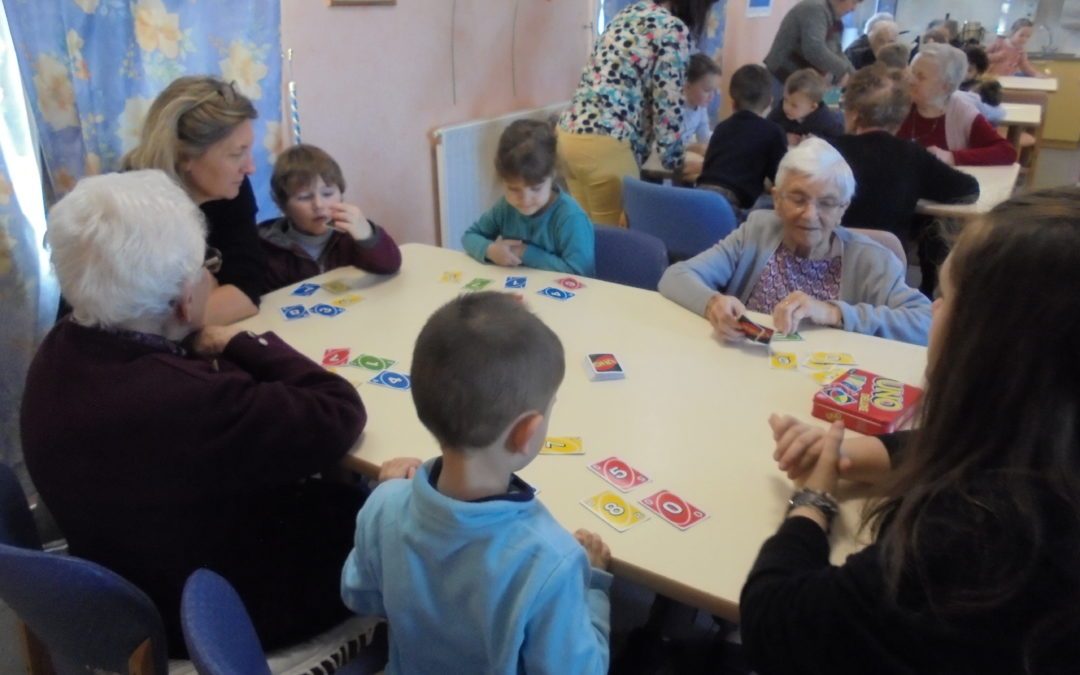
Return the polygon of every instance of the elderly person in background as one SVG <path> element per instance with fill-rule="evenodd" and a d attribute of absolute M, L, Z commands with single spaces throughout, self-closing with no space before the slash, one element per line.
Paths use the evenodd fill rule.
<path fill-rule="evenodd" d="M 843 52 L 856 69 L 873 62 L 874 50 L 871 49 L 870 40 L 870 35 L 874 27 L 880 22 L 894 22 L 893 14 L 886 12 L 877 12 L 864 23 L 863 34 L 856 38 Z"/>
<path fill-rule="evenodd" d="M 666 297 L 709 320 L 720 337 L 731 340 L 741 338 L 737 319 L 748 310 L 771 314 L 777 331 L 788 333 L 797 331 L 801 321 L 925 345 L 930 321 L 930 304 L 927 298 L 904 283 L 905 268 L 894 255 L 876 242 L 838 226 L 856 186 L 850 169 L 838 152 L 823 139 L 810 138 L 788 152 L 780 164 L 773 194 L 777 210 L 755 210 L 741 227 L 706 252 L 668 268 L 660 281 L 659 290 Z"/>
<path fill-rule="evenodd" d="M 770 49 L 764 60 L 765 66 L 774 77 L 773 96 L 777 106 L 783 95 L 783 86 L 789 76 L 796 71 L 805 68 L 814 68 L 836 83 L 841 83 L 848 74 L 854 71 L 852 64 L 841 50 L 842 18 L 853 10 L 862 0 L 802 0 L 784 16 Z"/>
<path fill-rule="evenodd" d="M 950 45 L 933 43 L 924 45 L 911 63 L 910 73 L 912 108 L 896 135 L 900 138 L 914 140 L 949 165 L 1007 165 L 1016 161 L 1016 153 L 1012 145 L 998 134 L 974 104 L 965 97 L 954 95 L 966 76 L 968 65 L 964 52 Z"/>
<path fill-rule="evenodd" d="M 872 65 L 876 62 L 876 54 L 886 45 L 896 42 L 899 37 L 899 26 L 892 21 L 886 20 L 877 23 L 871 30 L 868 36 L 869 48 L 858 60 L 851 60 L 856 70 Z"/>
<path fill-rule="evenodd" d="M 207 307 L 207 323 L 213 325 L 226 324 L 256 314 L 262 293 L 268 290 L 265 278 L 265 257 L 256 228 L 257 204 L 248 177 L 256 171 L 252 159 L 254 133 L 252 121 L 257 115 L 254 105 L 231 84 L 209 76 L 187 76 L 176 79 L 159 94 L 151 106 L 141 131 L 139 144 L 123 158 L 124 169 L 159 169 L 174 179 L 202 209 L 207 223 L 209 245 L 221 251 L 222 265 L 213 276 L 213 289 Z"/>
<path fill-rule="evenodd" d="M 296 352 L 271 333 L 260 336 L 232 327 L 203 327 L 205 309 L 213 291 L 202 214 L 183 189 L 161 171 L 134 171 L 86 178 L 50 210 L 46 239 L 60 286 L 74 310 L 47 335 L 30 366 L 21 411 L 22 442 L 30 475 L 70 544 L 71 553 L 106 566 L 139 586 L 155 602 L 165 623 L 171 655 L 184 653 L 178 615 L 181 592 L 187 576 L 202 566 L 217 571 L 237 587 L 264 647 L 271 649 L 312 637 L 348 616 L 339 594 L 340 566 L 351 548 L 354 519 L 364 497 L 349 486 L 309 478 L 336 465 L 362 432 L 367 416 L 354 387 Z"/>

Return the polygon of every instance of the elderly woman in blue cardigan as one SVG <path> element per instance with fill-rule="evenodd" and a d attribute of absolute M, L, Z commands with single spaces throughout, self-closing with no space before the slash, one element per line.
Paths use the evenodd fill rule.
<path fill-rule="evenodd" d="M 748 220 L 728 237 L 692 259 L 671 266 L 660 281 L 659 290 L 666 297 L 707 318 L 721 337 L 732 340 L 742 337 L 736 321 L 747 310 L 771 314 L 776 329 L 781 332 L 795 332 L 803 321 L 925 346 L 930 322 L 930 302 L 923 294 L 905 284 L 905 267 L 893 253 L 870 239 L 838 226 L 855 190 L 853 174 L 841 155 L 825 141 L 811 138 L 788 152 L 779 166 L 773 195 L 777 209 L 752 212 Z"/>

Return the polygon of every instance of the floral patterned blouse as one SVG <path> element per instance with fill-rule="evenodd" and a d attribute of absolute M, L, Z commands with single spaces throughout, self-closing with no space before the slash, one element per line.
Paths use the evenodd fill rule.
<path fill-rule="evenodd" d="M 798 257 L 782 243 L 770 258 L 747 300 L 746 306 L 748 310 L 770 314 L 781 301 L 794 291 L 801 291 L 818 300 L 827 301 L 839 299 L 842 259 L 840 255 L 818 260 L 812 260 Z"/>
<path fill-rule="evenodd" d="M 570 105 L 560 118 L 560 129 L 570 133 L 604 135 L 629 142 L 639 165 L 644 164 L 655 141 L 663 167 L 674 170 L 683 164 L 685 151 L 681 131 L 684 101 L 683 86 L 690 53 L 690 36 L 687 26 L 669 11 L 655 2 L 641 1 L 628 6 L 614 17 L 598 40 Z"/>

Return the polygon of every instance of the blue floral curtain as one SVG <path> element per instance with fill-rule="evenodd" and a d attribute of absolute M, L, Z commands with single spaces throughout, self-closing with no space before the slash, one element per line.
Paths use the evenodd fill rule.
<path fill-rule="evenodd" d="M 172 79 L 185 74 L 213 74 L 235 82 L 239 90 L 252 99 L 257 108 L 254 187 L 263 218 L 275 212 L 267 187 L 273 160 L 282 147 L 281 96 L 280 2 L 271 0 L 4 0 L 27 97 L 36 120 L 48 183 L 56 197 L 64 195 L 84 175 L 117 170 L 121 157 L 137 143 L 139 131 L 152 100 Z"/>

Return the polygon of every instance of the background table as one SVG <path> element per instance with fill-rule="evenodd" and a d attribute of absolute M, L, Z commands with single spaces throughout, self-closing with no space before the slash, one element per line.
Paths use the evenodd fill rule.
<path fill-rule="evenodd" d="M 600 533 L 613 550 L 613 571 L 683 602 L 735 620 L 739 592 L 762 542 L 778 528 L 793 487 L 771 459 L 773 443 L 767 417 L 773 410 L 808 419 L 816 384 L 807 373 L 771 370 L 765 347 L 723 345 L 714 340 L 708 322 L 655 293 L 589 279 L 575 297 L 563 303 L 537 294 L 538 290 L 564 274 L 481 265 L 461 253 L 417 244 L 403 245 L 403 268 L 395 277 L 380 277 L 349 268 L 332 271 L 313 280 L 345 279 L 365 299 L 334 319 L 317 316 L 287 323 L 277 308 L 300 302 L 307 306 L 334 298 L 322 289 L 309 299 L 290 296 L 291 287 L 265 296 L 260 314 L 242 323 L 253 331 L 273 330 L 300 351 L 319 361 L 326 348 L 341 347 L 398 360 L 393 369 L 408 373 L 413 343 L 429 313 L 456 296 L 472 277 L 493 278 L 492 288 L 501 290 L 507 273 L 529 277 L 524 302 L 560 335 L 566 354 L 566 374 L 548 426 L 550 436 L 582 436 L 587 453 L 582 456 L 539 456 L 521 475 L 540 490 L 539 498 L 568 531 L 584 527 Z M 709 518 L 683 533 L 655 516 L 619 534 L 578 503 L 608 488 L 586 465 L 616 454 L 653 478 L 627 495 L 634 503 L 662 488 L 670 489 L 709 513 Z M 371 475 L 382 461 L 399 455 L 429 458 L 438 454 L 437 445 L 416 418 L 410 394 L 366 383 L 375 373 L 348 366 L 337 371 L 358 386 L 369 415 L 367 428 L 349 459 L 354 467 Z M 867 369 L 911 383 L 921 383 L 925 362 L 925 348 L 835 330 L 808 328 L 793 350 L 849 351 Z M 586 353 L 614 351 L 628 372 L 625 380 L 590 382 L 583 367 Z M 838 562 L 857 547 L 852 538 L 859 521 L 859 504 L 848 503 L 834 529 L 834 560 Z M 460 283 L 440 283 L 443 271 L 462 271 Z"/>
<path fill-rule="evenodd" d="M 1016 76 L 1003 76 L 995 78 L 1001 85 L 1003 89 L 1023 90 L 1030 91 L 1043 91 L 1048 93 L 1052 93 L 1058 91 L 1058 81 L 1056 77 L 1049 77 L 1043 78 Z"/>
<path fill-rule="evenodd" d="M 995 206 L 1011 197 L 1020 171 L 1020 164 L 1014 164 L 1007 166 L 959 166 L 955 168 L 975 177 L 979 183 L 980 195 L 976 202 L 969 204 L 945 204 L 924 200 L 919 201 L 916 209 L 917 213 L 964 220 L 980 216 L 988 212 Z"/>

